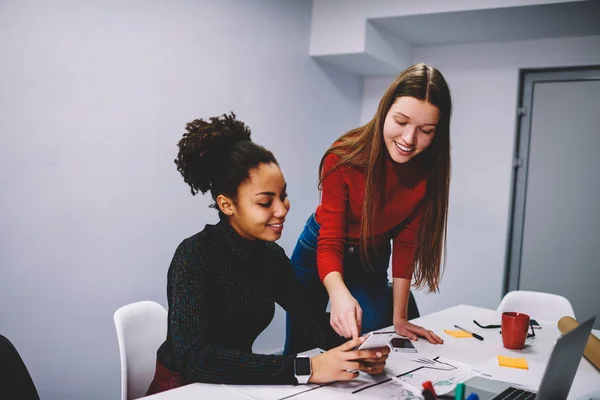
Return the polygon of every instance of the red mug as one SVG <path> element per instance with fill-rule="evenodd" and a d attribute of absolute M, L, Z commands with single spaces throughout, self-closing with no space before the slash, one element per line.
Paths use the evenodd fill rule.
<path fill-rule="evenodd" d="M 527 314 L 515 312 L 504 312 L 502 315 L 502 322 L 501 326 L 503 346 L 508 349 L 519 350 L 524 348 L 529 328 L 529 324 L 530 318 Z"/>

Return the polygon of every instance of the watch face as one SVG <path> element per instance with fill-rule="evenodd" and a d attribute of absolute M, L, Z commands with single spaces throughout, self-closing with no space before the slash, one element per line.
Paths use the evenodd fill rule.
<path fill-rule="evenodd" d="M 294 364 L 295 368 L 295 374 L 300 376 L 305 375 L 311 375 L 311 373 L 310 358 L 306 357 L 297 357 L 299 358 L 295 358 Z"/>

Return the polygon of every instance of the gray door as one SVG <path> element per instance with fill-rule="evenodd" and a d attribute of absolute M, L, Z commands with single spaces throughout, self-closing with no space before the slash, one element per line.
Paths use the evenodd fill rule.
<path fill-rule="evenodd" d="M 518 141 L 514 188 L 512 230 L 509 242 L 509 257 L 507 289 L 533 290 L 559 294 L 571 300 L 578 321 L 600 315 L 600 68 L 575 71 L 532 72 L 524 74 L 522 90 L 523 96 Z M 595 328 L 600 328 L 600 318 L 596 319 Z"/>

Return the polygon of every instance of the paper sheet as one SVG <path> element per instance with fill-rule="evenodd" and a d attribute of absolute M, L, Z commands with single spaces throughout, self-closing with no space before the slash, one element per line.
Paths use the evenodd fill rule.
<path fill-rule="evenodd" d="M 423 400 L 421 394 L 421 390 L 416 390 L 405 384 L 400 384 L 396 382 L 390 382 L 390 383 L 376 387 L 366 392 L 359 393 L 352 398 L 365 399 L 370 399 L 409 400 Z"/>
<path fill-rule="evenodd" d="M 528 362 L 528 369 L 507 368 L 499 366 L 497 357 L 491 357 L 482 363 L 474 366 L 484 377 L 491 379 L 503 381 L 531 390 L 537 390 L 539 386 L 546 367 L 546 365 L 542 363 L 531 361 Z"/>
<path fill-rule="evenodd" d="M 440 357 L 422 357 L 415 354 L 403 354 L 401 358 L 396 356 L 394 361 L 388 360 L 384 374 L 373 376 L 361 372 L 358 378 L 352 381 L 334 383 L 329 385 L 265 386 L 226 385 L 230 389 L 235 390 L 245 395 L 250 399 L 261 400 L 279 400 L 283 399 L 300 400 L 309 398 L 328 399 L 381 399 L 410 400 L 421 399 L 422 382 L 430 380 L 433 384 L 437 394 L 446 394 L 453 391 L 457 383 L 465 381 L 476 375 L 470 366 Z"/>
<path fill-rule="evenodd" d="M 398 377 L 404 382 L 415 388 L 421 389 L 423 381 L 431 381 L 437 394 L 446 394 L 452 392 L 458 383 L 464 382 L 477 374 L 472 370 L 471 366 L 451 360 L 440 357 L 429 358 L 425 357 L 414 357 L 414 358 L 397 366 L 390 366 Z"/>
<path fill-rule="evenodd" d="M 340 398 L 357 399 L 384 399 L 405 400 L 424 399 L 421 395 L 422 383 L 427 380 L 432 381 L 437 394 L 446 394 L 453 391 L 457 383 L 466 381 L 477 374 L 467 365 L 439 357 L 430 358 L 419 357 L 415 354 L 408 358 L 404 357 L 400 360 L 396 360 L 393 364 L 389 363 L 386 367 L 386 375 L 372 376 L 363 373 L 354 381 L 336 383 L 332 385 L 321 387 L 310 395 L 320 399 L 336 399 Z M 300 400 L 306 397 L 302 394 L 293 398 Z"/>

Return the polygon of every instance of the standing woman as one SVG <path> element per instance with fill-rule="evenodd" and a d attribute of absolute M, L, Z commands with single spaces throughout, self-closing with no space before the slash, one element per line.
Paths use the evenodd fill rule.
<path fill-rule="evenodd" d="M 416 64 L 403 71 L 393 82 L 382 97 L 375 115 L 368 123 L 344 134 L 325 152 L 319 168 L 322 197 L 316 212 L 310 216 L 300 236 L 291 258 L 295 273 L 324 310 L 329 299 L 331 303 L 330 324 L 340 336 L 356 338 L 362 333 L 393 325 L 396 332 L 413 340 L 420 336 L 433 343 L 444 343 L 434 332 L 408 322 L 407 310 L 412 278 L 416 287 L 426 287 L 433 292 L 438 291 L 445 248 L 450 170 L 450 149 L 449 130 L 451 111 L 451 97 L 447 83 L 438 69 L 424 64 Z M 310 341 L 301 333 L 300 323 L 288 313 L 287 324 L 286 354 L 310 348 Z M 387 271 L 391 253 L 394 295 L 388 293 Z"/>

